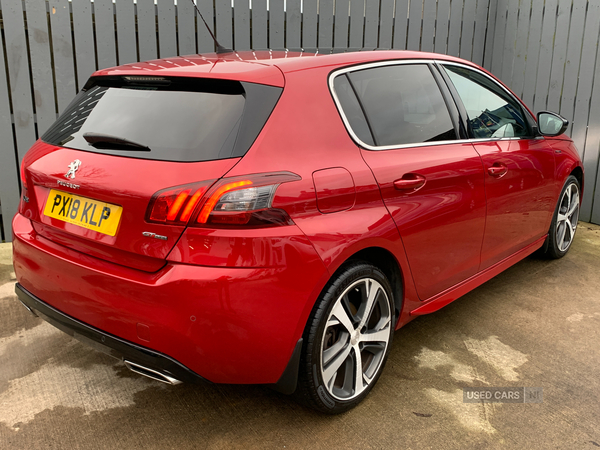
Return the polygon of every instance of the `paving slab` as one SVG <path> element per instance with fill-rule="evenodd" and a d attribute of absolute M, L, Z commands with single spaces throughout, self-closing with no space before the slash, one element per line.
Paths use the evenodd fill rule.
<path fill-rule="evenodd" d="M 0 449 L 238 449 L 384 449 L 550 448 L 565 449 L 598 449 L 600 443 L 600 227 L 581 222 L 570 253 L 561 260 L 550 261 L 531 256 L 434 314 L 417 318 L 395 334 L 393 346 L 384 374 L 367 399 L 355 409 L 337 417 L 324 416 L 301 407 L 290 398 L 260 386 L 164 385 L 131 373 L 120 362 L 88 348 L 27 312 L 15 298 L 10 244 L 0 244 Z M 531 387 L 544 389 L 541 403 L 464 403 L 462 387 Z"/>

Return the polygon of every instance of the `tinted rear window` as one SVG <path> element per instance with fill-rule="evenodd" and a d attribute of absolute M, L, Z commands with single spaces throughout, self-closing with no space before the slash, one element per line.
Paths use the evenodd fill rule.
<path fill-rule="evenodd" d="M 140 158 L 173 161 L 203 161 L 242 156 L 249 149 L 274 107 L 281 92 L 280 88 L 234 81 L 197 79 L 162 79 L 158 82 L 139 82 L 131 83 L 119 78 L 99 77 L 87 85 L 55 123 L 42 137 L 43 141 L 68 148 Z M 140 150 L 114 142 L 95 141 L 92 146 L 84 136 L 89 133 L 116 138 L 140 145 Z"/>
<path fill-rule="evenodd" d="M 346 117 L 351 128 L 359 139 L 363 142 L 369 145 L 375 145 L 373 138 L 363 111 L 357 99 L 353 89 L 345 75 L 341 75 L 335 78 L 334 83 L 335 91 L 339 100 L 342 109 Z"/>
<path fill-rule="evenodd" d="M 396 66 L 384 66 L 350 72 L 348 77 L 362 105 L 377 145 L 382 146 L 389 146 L 451 140 L 457 139 L 454 126 L 440 90 L 427 65 L 398 65 Z"/>

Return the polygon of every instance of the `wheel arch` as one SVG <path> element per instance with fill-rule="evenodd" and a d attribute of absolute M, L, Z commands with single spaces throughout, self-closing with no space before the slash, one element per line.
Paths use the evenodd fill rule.
<path fill-rule="evenodd" d="M 570 175 L 573 175 L 578 180 L 580 188 L 580 192 L 583 193 L 584 187 L 584 175 L 583 170 L 581 166 L 577 166 L 571 170 Z"/>
<path fill-rule="evenodd" d="M 355 261 L 365 261 L 379 268 L 384 274 L 391 284 L 396 316 L 396 321 L 400 316 L 402 309 L 404 297 L 404 288 L 405 284 L 402 270 L 398 261 L 390 251 L 382 247 L 374 247 L 365 248 L 356 252 L 346 259 L 338 268 L 335 273 L 331 276 L 330 280 L 334 280 L 336 275 L 347 263 Z"/>

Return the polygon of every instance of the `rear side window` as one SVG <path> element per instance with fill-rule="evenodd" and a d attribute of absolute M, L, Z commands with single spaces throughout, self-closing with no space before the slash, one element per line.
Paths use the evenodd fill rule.
<path fill-rule="evenodd" d="M 375 142 L 375 146 L 395 146 L 456 139 L 455 128 L 440 90 L 428 66 L 423 64 L 413 65 L 392 65 L 354 71 L 346 74 L 360 102 Z M 342 104 L 345 114 L 347 108 Z"/>
<path fill-rule="evenodd" d="M 74 149 L 148 159 L 172 161 L 204 161 L 241 156 L 250 148 L 274 107 L 281 92 L 280 88 L 228 80 L 144 78 L 138 82 L 139 77 L 100 77 L 91 80 L 49 130 L 42 136 L 42 140 L 48 143 Z"/>
<path fill-rule="evenodd" d="M 512 98 L 500 87 L 486 77 L 474 71 L 461 67 L 450 65 L 443 65 L 448 75 L 459 95 L 467 112 L 470 131 L 472 138 L 504 138 L 529 136 L 530 132 L 526 118 L 522 108 L 516 100 Z"/>
<path fill-rule="evenodd" d="M 353 89 L 346 75 L 340 75 L 334 79 L 334 88 L 342 109 L 351 128 L 359 139 L 363 142 L 369 145 L 375 145 L 373 138 L 365 117 L 364 112 L 356 97 Z"/>

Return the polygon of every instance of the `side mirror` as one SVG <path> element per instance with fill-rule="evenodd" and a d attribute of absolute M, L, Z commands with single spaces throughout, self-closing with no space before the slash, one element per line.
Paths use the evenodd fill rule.
<path fill-rule="evenodd" d="M 537 118 L 538 124 L 538 130 L 541 135 L 546 136 L 557 136 L 564 133 L 569 125 L 569 121 L 558 114 L 546 111 L 538 112 Z"/>

